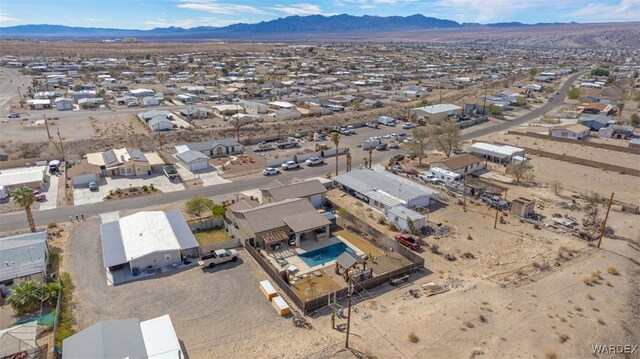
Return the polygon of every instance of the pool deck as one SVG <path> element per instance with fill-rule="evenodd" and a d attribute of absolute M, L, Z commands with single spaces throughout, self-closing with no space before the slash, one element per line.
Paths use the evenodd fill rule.
<path fill-rule="evenodd" d="M 282 267 L 276 262 L 276 258 L 282 257 L 289 263 L 283 267 L 294 265 L 298 268 L 298 271 L 293 274 L 297 276 L 308 273 L 313 271 L 331 266 L 335 264 L 335 260 L 330 261 L 323 264 L 311 267 L 305 263 L 299 255 L 308 252 L 342 242 L 352 249 L 358 256 L 362 257 L 366 254 L 349 242 L 340 236 L 333 236 L 328 239 L 319 241 L 314 239 L 303 240 L 299 247 L 287 247 L 281 250 L 269 251 L 269 258 L 278 269 Z"/>

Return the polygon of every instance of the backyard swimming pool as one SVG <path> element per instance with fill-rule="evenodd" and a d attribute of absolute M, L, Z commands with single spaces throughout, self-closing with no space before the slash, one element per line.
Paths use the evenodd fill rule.
<path fill-rule="evenodd" d="M 339 242 L 331 245 L 301 254 L 299 256 L 309 267 L 313 267 L 328 262 L 335 260 L 339 255 L 345 252 L 349 252 L 355 255 L 357 253 L 343 242 Z"/>

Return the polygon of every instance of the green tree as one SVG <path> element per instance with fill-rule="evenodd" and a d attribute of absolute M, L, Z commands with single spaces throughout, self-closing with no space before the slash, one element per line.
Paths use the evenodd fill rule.
<path fill-rule="evenodd" d="M 421 99 L 423 100 L 418 101 L 415 103 L 415 107 L 421 107 L 430 106 L 431 104 L 431 102 L 430 101 L 426 99 Z"/>
<path fill-rule="evenodd" d="M 363 100 L 361 99 L 357 99 L 352 102 L 352 104 L 353 108 L 357 111 L 359 111 Z"/>
<path fill-rule="evenodd" d="M 340 137 L 339 133 L 335 132 L 331 134 L 331 141 L 334 143 L 336 151 L 335 155 L 336 159 L 336 176 L 338 175 L 339 153 L 339 147 Z"/>
<path fill-rule="evenodd" d="M 572 100 L 576 100 L 580 98 L 581 94 L 580 88 L 574 87 L 571 89 L 570 89 L 566 97 Z"/>
<path fill-rule="evenodd" d="M 18 205 L 25 210 L 27 217 L 28 222 L 31 232 L 36 232 L 36 228 L 31 209 L 31 207 L 36 200 L 35 196 L 30 188 L 24 186 L 13 191 L 11 194 Z"/>
<path fill-rule="evenodd" d="M 591 71 L 591 75 L 594 76 L 609 76 L 610 72 L 609 70 L 602 68 L 596 68 Z"/>
<path fill-rule="evenodd" d="M 639 115 L 636 113 L 635 113 L 631 115 L 629 122 L 634 128 L 640 125 L 640 115 Z"/>
<path fill-rule="evenodd" d="M 256 82 L 257 85 L 263 85 L 265 82 L 263 78 L 259 78 Z"/>
<path fill-rule="evenodd" d="M 225 208 L 223 206 L 214 203 L 210 208 L 209 208 L 214 218 L 220 218 L 224 217 L 225 212 Z"/>
<path fill-rule="evenodd" d="M 535 67 L 533 68 L 531 68 L 529 72 L 530 76 L 534 77 L 538 75 L 539 71 L 539 69 Z"/>
<path fill-rule="evenodd" d="M 423 128 L 413 128 L 412 133 L 413 141 L 408 144 L 408 146 L 412 155 L 418 158 L 419 162 L 419 166 L 422 166 L 423 159 L 427 157 L 426 151 L 428 147 L 430 140 L 429 136 L 428 131 Z"/>
<path fill-rule="evenodd" d="M 185 204 L 185 209 L 187 213 L 194 217 L 202 218 L 202 213 L 204 210 L 212 208 L 214 206 L 214 202 L 210 199 L 202 196 L 196 196 L 189 200 Z"/>
<path fill-rule="evenodd" d="M 490 104 L 486 109 L 486 112 L 491 115 L 500 115 L 504 113 L 504 112 L 503 108 L 494 104 Z"/>
<path fill-rule="evenodd" d="M 456 149 L 459 145 L 460 130 L 458 125 L 454 122 L 450 120 L 445 120 L 439 125 L 433 125 L 428 128 L 426 136 L 435 145 L 437 149 L 445 153 L 448 158 L 455 148 Z"/>

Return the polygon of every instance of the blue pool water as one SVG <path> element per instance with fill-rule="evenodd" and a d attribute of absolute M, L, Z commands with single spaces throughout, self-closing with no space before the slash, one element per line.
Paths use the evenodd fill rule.
<path fill-rule="evenodd" d="M 349 252 L 356 255 L 355 251 L 342 242 L 339 242 L 329 246 L 321 248 L 311 251 L 299 255 L 304 262 L 311 267 L 325 263 L 336 259 L 340 255 L 345 252 Z"/>

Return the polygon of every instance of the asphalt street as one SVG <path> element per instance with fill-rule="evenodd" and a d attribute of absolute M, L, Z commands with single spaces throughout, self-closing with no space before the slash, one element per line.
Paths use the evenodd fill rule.
<path fill-rule="evenodd" d="M 266 177 L 259 174 L 255 174 L 238 178 L 233 182 L 207 187 L 189 189 L 182 191 L 173 192 L 124 200 L 108 201 L 92 204 L 56 208 L 55 210 L 34 211 L 34 219 L 37 226 L 43 226 L 52 222 L 65 222 L 69 220 L 69 215 L 84 214 L 86 218 L 104 213 L 123 210 L 138 209 L 187 200 L 197 195 L 212 196 L 239 192 L 261 187 L 276 179 L 308 178 L 322 176 L 329 172 L 335 171 L 335 158 L 328 158 L 326 165 L 315 167 L 306 167 L 302 169 L 283 173 L 275 177 Z M 504 131 L 512 127 L 517 126 L 542 115 L 562 105 L 565 97 L 572 84 L 581 74 L 577 73 L 568 78 L 551 101 L 516 119 L 493 126 L 469 132 L 461 136 L 461 140 L 468 140 L 497 132 Z M 28 227 L 25 212 L 21 211 L 0 216 L 0 229 L 4 232 Z M 378 163 L 400 151 L 374 152 L 373 162 Z M 340 168 L 342 172 L 346 166 L 345 156 L 340 156 Z M 359 166 L 358 158 L 354 158 L 354 167 Z"/>

